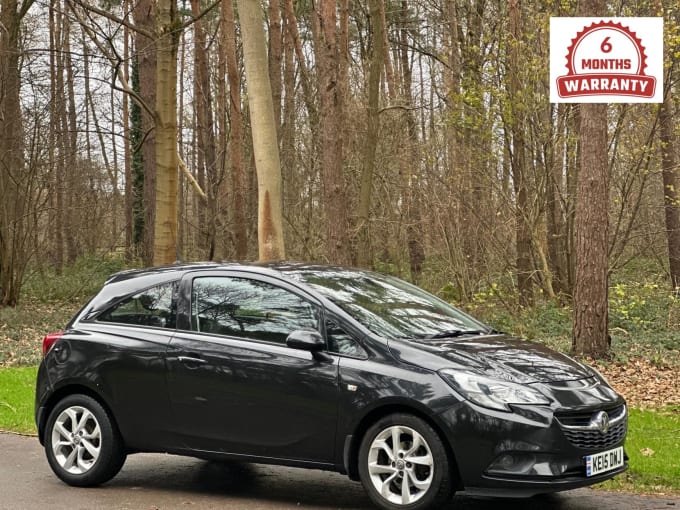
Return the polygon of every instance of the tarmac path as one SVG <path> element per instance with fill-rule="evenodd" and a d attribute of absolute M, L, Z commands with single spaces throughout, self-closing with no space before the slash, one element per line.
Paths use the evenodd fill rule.
<path fill-rule="evenodd" d="M 86 489 L 69 487 L 58 480 L 50 470 L 37 438 L 0 433 L 0 509 L 17 510 L 127 510 L 187 510 L 220 509 L 234 510 L 313 509 L 372 509 L 371 505 L 360 484 L 338 474 L 319 471 L 272 466 L 219 463 L 162 454 L 139 454 L 130 456 L 119 475 L 104 486 Z M 518 500 L 500 499 L 476 499 L 457 495 L 446 508 L 466 510 L 523 510 L 527 509 L 584 510 L 680 510 L 680 498 L 644 496 L 580 489 L 562 493 Z"/>

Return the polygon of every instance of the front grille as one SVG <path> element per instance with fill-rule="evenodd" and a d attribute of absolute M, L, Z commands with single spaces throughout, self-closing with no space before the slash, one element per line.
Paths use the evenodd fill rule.
<path fill-rule="evenodd" d="M 606 410 L 610 424 L 609 430 L 605 433 L 597 429 L 593 429 L 593 421 L 597 412 L 579 413 L 571 413 L 556 416 L 558 422 L 561 427 L 564 434 L 571 444 L 579 448 L 592 450 L 596 449 L 600 450 L 609 448 L 621 442 L 625 437 L 627 430 L 627 420 L 626 407 L 623 405 L 613 409 Z"/>
<path fill-rule="evenodd" d="M 607 449 L 619 443 L 626 435 L 626 425 L 625 421 L 613 427 L 605 434 L 598 431 L 570 431 L 564 430 L 564 433 L 568 440 L 576 447 L 584 449 Z"/>

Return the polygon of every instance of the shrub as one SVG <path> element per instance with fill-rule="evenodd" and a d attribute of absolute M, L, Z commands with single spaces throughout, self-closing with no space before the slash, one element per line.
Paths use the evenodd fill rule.
<path fill-rule="evenodd" d="M 73 265 L 65 267 L 60 273 L 51 268 L 39 268 L 29 272 L 24 280 L 22 299 L 35 300 L 43 303 L 56 302 L 70 302 L 83 301 L 97 292 L 109 275 L 125 268 L 124 260 L 117 253 L 101 257 L 89 256 L 78 259 Z"/>

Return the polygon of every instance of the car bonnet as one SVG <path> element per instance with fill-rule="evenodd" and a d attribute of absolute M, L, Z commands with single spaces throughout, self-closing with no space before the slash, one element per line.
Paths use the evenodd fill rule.
<path fill-rule="evenodd" d="M 490 377 L 522 384 L 558 382 L 590 378 L 595 375 L 583 365 L 572 359 L 541 344 L 502 334 L 465 336 L 449 339 L 390 340 L 388 344 L 392 353 L 398 360 L 432 370 L 449 368 L 472 371 Z"/>

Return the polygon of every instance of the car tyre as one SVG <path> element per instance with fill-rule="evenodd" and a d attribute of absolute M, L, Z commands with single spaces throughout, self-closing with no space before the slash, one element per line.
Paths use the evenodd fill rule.
<path fill-rule="evenodd" d="M 126 459 L 126 452 L 123 441 L 114 421 L 106 410 L 94 399 L 86 395 L 74 394 L 64 398 L 53 407 L 46 424 L 44 443 L 47 459 L 54 473 L 64 482 L 73 486 L 93 486 L 101 484 L 113 478 L 121 469 Z"/>
<path fill-rule="evenodd" d="M 450 499 L 453 487 L 448 457 L 438 433 L 425 421 L 413 415 L 400 413 L 386 416 L 379 420 L 368 429 L 362 440 L 359 451 L 359 473 L 361 481 L 368 495 L 378 507 L 388 510 L 422 510 L 428 508 L 437 508 Z"/>

